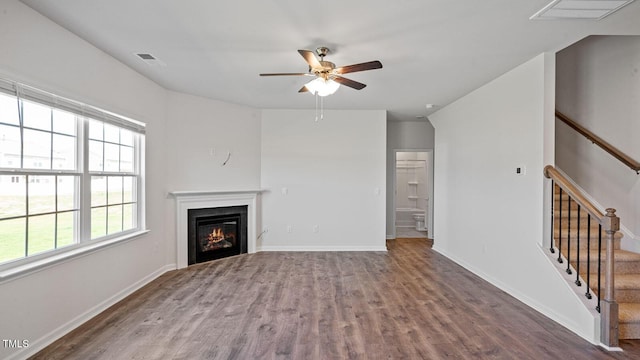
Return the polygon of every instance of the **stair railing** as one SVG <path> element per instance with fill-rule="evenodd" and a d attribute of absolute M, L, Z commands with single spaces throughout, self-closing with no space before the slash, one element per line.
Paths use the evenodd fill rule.
<path fill-rule="evenodd" d="M 633 170 L 638 174 L 640 174 L 640 163 L 629 156 L 590 131 L 556 109 L 555 114 L 556 118 L 560 120 L 595 144 Z"/>
<path fill-rule="evenodd" d="M 600 328 L 601 342 L 605 345 L 611 347 L 618 347 L 619 336 L 618 331 L 618 305 L 615 300 L 614 251 L 614 243 L 615 235 L 619 230 L 620 219 L 615 215 L 616 210 L 608 207 L 605 215 L 593 205 L 568 179 L 552 166 L 548 165 L 544 169 L 544 175 L 552 181 L 551 215 L 552 219 L 550 253 L 558 252 L 557 262 L 563 263 L 562 250 L 563 233 L 562 212 L 566 208 L 568 212 L 568 223 L 566 235 L 566 249 L 567 273 L 572 274 L 571 265 L 571 220 L 572 202 L 577 203 L 577 231 L 576 242 L 576 286 L 581 286 L 580 277 L 580 212 L 583 210 L 587 212 L 587 255 L 586 288 L 585 297 L 592 299 L 590 272 L 591 224 L 592 219 L 598 223 L 598 250 L 597 289 L 598 303 L 596 309 L 601 315 Z M 602 274 L 601 264 L 602 242 L 602 231 L 605 232 L 606 247 L 604 273 L 604 296 L 602 296 L 601 286 Z M 554 208 L 555 202 L 555 185 L 559 186 L 559 210 L 557 242 L 554 242 L 556 224 Z M 567 206 L 563 206 L 563 193 L 568 194 Z"/>

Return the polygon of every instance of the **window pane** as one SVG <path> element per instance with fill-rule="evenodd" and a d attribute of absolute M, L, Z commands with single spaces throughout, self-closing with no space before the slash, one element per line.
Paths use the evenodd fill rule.
<path fill-rule="evenodd" d="M 24 168 L 37 168 L 50 169 L 51 161 L 51 133 L 40 131 L 24 129 L 24 157 L 23 161 Z"/>
<path fill-rule="evenodd" d="M 70 245 L 75 243 L 74 238 L 74 232 L 76 216 L 77 212 L 69 212 L 58 214 L 57 219 L 57 248 Z"/>
<path fill-rule="evenodd" d="M 124 177 L 123 180 L 123 202 L 125 203 L 134 201 L 134 188 L 135 178 L 130 176 L 128 177 Z"/>
<path fill-rule="evenodd" d="M 106 207 L 96 208 L 91 210 L 91 239 L 99 238 L 106 235 Z"/>
<path fill-rule="evenodd" d="M 24 257 L 25 255 L 25 248 L 26 244 L 25 240 L 26 218 L 18 218 L 20 219 L 4 220 L 0 220 L 0 234 L 2 234 L 2 239 L 0 242 L 0 262 L 12 260 Z"/>
<path fill-rule="evenodd" d="M 118 204 L 122 203 L 123 189 L 123 177 L 117 176 L 109 176 L 108 179 L 108 205 L 114 204 Z"/>
<path fill-rule="evenodd" d="M 105 143 L 105 162 L 104 171 L 115 172 L 119 172 L 119 146 L 113 144 Z"/>
<path fill-rule="evenodd" d="M 57 196 L 58 206 L 57 211 L 64 211 L 71 210 L 76 208 L 75 202 L 76 176 L 58 176 L 57 179 L 58 182 L 57 187 L 58 194 Z"/>
<path fill-rule="evenodd" d="M 28 177 L 29 205 L 29 209 L 28 211 L 30 215 L 42 213 L 53 212 L 55 211 L 55 176 L 38 176 L 30 175 Z"/>
<path fill-rule="evenodd" d="M 135 208 L 134 204 L 123 205 L 123 231 L 135 228 L 134 220 L 135 212 Z"/>
<path fill-rule="evenodd" d="M 108 206 L 108 234 L 118 233 L 122 231 L 122 205 L 117 205 L 113 206 Z"/>
<path fill-rule="evenodd" d="M 89 140 L 89 171 L 103 171 L 103 143 L 99 141 Z"/>
<path fill-rule="evenodd" d="M 28 255 L 33 255 L 40 252 L 55 249 L 55 214 L 50 215 L 34 216 L 28 218 Z"/>
<path fill-rule="evenodd" d="M 89 137 L 90 139 L 99 140 L 103 140 L 103 123 L 95 120 L 91 119 L 89 125 Z"/>
<path fill-rule="evenodd" d="M 106 205 L 106 192 L 107 190 L 106 177 L 100 176 L 91 176 L 91 206 L 93 207 Z"/>
<path fill-rule="evenodd" d="M 0 94 L 0 123 L 5 123 L 10 124 L 19 125 L 18 106 L 18 99 L 14 96 L 8 96 L 4 94 Z"/>
<path fill-rule="evenodd" d="M 22 100 L 23 108 L 23 118 L 24 126 L 27 127 L 51 131 L 51 108 L 47 106 L 42 105 L 28 101 Z"/>
<path fill-rule="evenodd" d="M 21 150 L 20 127 L 10 126 L 0 124 L 0 167 L 13 168 L 20 168 L 21 164 L 20 158 L 21 154 Z"/>
<path fill-rule="evenodd" d="M 108 142 L 119 143 L 120 143 L 120 137 L 119 139 L 120 132 L 118 127 L 108 124 L 104 124 L 104 136 L 105 136 L 104 140 Z"/>
<path fill-rule="evenodd" d="M 56 132 L 75 136 L 76 132 L 76 115 L 68 112 L 57 109 L 53 109 L 53 131 Z"/>
<path fill-rule="evenodd" d="M 121 146 L 120 149 L 121 153 L 120 154 L 121 158 L 120 159 L 120 171 L 123 172 L 133 172 L 134 153 L 132 147 L 125 146 Z"/>
<path fill-rule="evenodd" d="M 134 144 L 133 142 L 134 136 L 132 132 L 128 130 L 124 129 L 120 129 L 120 143 L 124 145 L 133 146 Z"/>
<path fill-rule="evenodd" d="M 76 167 L 76 153 L 75 149 L 76 139 L 75 137 L 53 134 L 53 169 L 74 170 Z"/>
<path fill-rule="evenodd" d="M 26 176 L 14 175 L 0 175 L 0 219 L 9 217 L 22 216 L 26 215 Z M 1 231 L 0 235 L 3 235 Z"/>

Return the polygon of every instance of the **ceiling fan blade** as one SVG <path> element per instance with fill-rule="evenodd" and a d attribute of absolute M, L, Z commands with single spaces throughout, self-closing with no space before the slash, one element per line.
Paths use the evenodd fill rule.
<path fill-rule="evenodd" d="M 363 89 L 366 85 L 362 83 L 345 78 L 340 76 L 336 76 L 333 80 L 343 85 L 350 87 L 354 89 L 359 90 Z"/>
<path fill-rule="evenodd" d="M 300 53 L 311 68 L 318 68 L 322 67 L 322 66 L 318 60 L 313 52 L 309 50 L 298 50 L 299 54 Z"/>
<path fill-rule="evenodd" d="M 307 92 L 309 91 L 307 87 L 305 86 L 307 85 L 304 86 L 297 92 L 302 93 Z"/>
<path fill-rule="evenodd" d="M 314 74 L 306 73 L 261 73 L 260 76 L 315 76 Z"/>
<path fill-rule="evenodd" d="M 345 66 L 335 69 L 333 73 L 339 74 L 343 74 L 362 71 L 382 68 L 381 62 L 376 60 L 377 61 L 373 61 Z"/>

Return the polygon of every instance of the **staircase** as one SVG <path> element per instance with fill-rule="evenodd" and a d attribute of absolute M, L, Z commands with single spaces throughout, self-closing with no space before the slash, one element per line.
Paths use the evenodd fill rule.
<path fill-rule="evenodd" d="M 604 273 L 606 244 L 604 231 L 602 231 L 602 246 L 599 252 L 598 247 L 598 223 L 592 219 L 590 227 L 588 224 L 588 213 L 582 209 L 578 216 L 578 204 L 570 199 L 566 193 L 562 193 L 562 212 L 560 207 L 561 201 L 559 186 L 554 185 L 554 243 L 560 250 L 565 259 L 570 259 L 572 270 L 577 270 L 580 274 L 582 285 L 587 293 L 584 282 L 589 281 L 590 292 L 595 299 L 598 295 L 598 265 L 600 252 L 600 259 L 602 282 L 600 291 L 604 294 Z M 621 232 L 615 233 L 614 247 L 615 299 L 619 305 L 619 339 L 640 339 L 640 254 L 620 249 Z M 559 226 L 562 222 L 562 232 L 560 235 Z M 590 229 L 591 241 L 587 240 Z"/>

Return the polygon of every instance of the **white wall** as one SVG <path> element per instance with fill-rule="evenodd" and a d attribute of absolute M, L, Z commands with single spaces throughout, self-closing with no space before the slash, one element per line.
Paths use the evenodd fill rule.
<path fill-rule="evenodd" d="M 0 4 L 0 75 L 146 122 L 147 126 L 146 146 L 147 152 L 146 172 L 147 178 L 147 227 L 151 230 L 149 234 L 8 282 L 0 283 L 0 334 L 3 339 L 29 340 L 31 346 L 21 353 L 15 349 L 0 347 L 0 358 L 22 357 L 44 345 L 115 300 L 166 270 L 165 265 L 165 253 L 164 204 L 166 191 L 163 180 L 167 171 L 163 162 L 166 156 L 164 103 L 166 94 L 162 88 L 126 67 L 89 44 L 43 17 L 18 1 L 4 0 Z"/>
<path fill-rule="evenodd" d="M 175 92 L 168 92 L 167 116 L 168 120 L 166 145 L 168 149 L 167 162 L 172 170 L 167 179 L 168 186 L 173 190 L 222 190 L 257 189 L 260 185 L 260 111 L 247 107 Z M 229 151 L 231 155 L 226 166 L 222 165 L 227 157 Z"/>
<path fill-rule="evenodd" d="M 260 112 L 252 108 L 180 93 L 169 91 L 167 105 L 167 133 L 165 144 L 167 149 L 166 168 L 170 169 L 165 180 L 168 191 L 225 190 L 259 189 L 260 185 Z M 172 198 L 167 200 L 166 209 L 166 232 L 175 235 L 175 202 Z M 175 241 L 168 241 L 167 246 L 167 263 L 172 264 L 176 263 L 176 252 Z M 223 166 L 229 152 L 231 156 L 227 164 Z"/>
<path fill-rule="evenodd" d="M 263 210 L 263 229 L 268 229 L 257 248 L 266 250 L 385 250 L 385 169 L 386 111 L 337 111 L 325 110 L 324 119 L 314 123 L 314 111 L 296 110 L 263 110 L 262 115 L 262 167 L 261 175 L 262 187 L 271 190 L 262 196 Z M 318 233 L 313 232 L 314 225 L 318 225 Z M 283 195 L 283 188 L 287 188 L 287 194 Z M 291 232 L 287 232 L 288 225 L 292 227 Z"/>
<path fill-rule="evenodd" d="M 640 59 L 640 36 L 591 36 L 573 45 L 557 54 L 557 108 L 564 113 L 636 160 L 640 161 Z M 556 143 L 557 148 L 556 159 L 558 166 L 603 207 L 615 207 L 623 225 L 628 229 L 625 241 L 632 237 L 640 242 L 640 176 L 620 162 L 558 120 Z"/>
<path fill-rule="evenodd" d="M 386 207 L 386 234 L 387 238 L 393 238 L 395 233 L 394 222 L 394 208 L 393 201 L 394 187 L 395 150 L 412 150 L 410 149 L 422 150 L 433 149 L 434 145 L 434 129 L 432 125 L 429 121 L 403 122 L 387 121 L 387 157 L 386 164 L 387 168 Z M 432 184 L 432 178 L 428 181 Z"/>
<path fill-rule="evenodd" d="M 540 55 L 433 114 L 430 119 L 436 129 L 435 146 L 435 220 L 434 249 L 462 265 L 529 305 L 591 341 L 596 338 L 593 312 L 587 309 L 553 265 L 541 246 L 545 219 L 543 192 L 545 185 L 543 170 L 546 153 L 544 135 L 547 127 L 553 126 L 553 115 L 545 90 L 552 89 L 553 56 Z M 526 166 L 526 175 L 517 177 L 515 170 L 517 166 Z"/>

